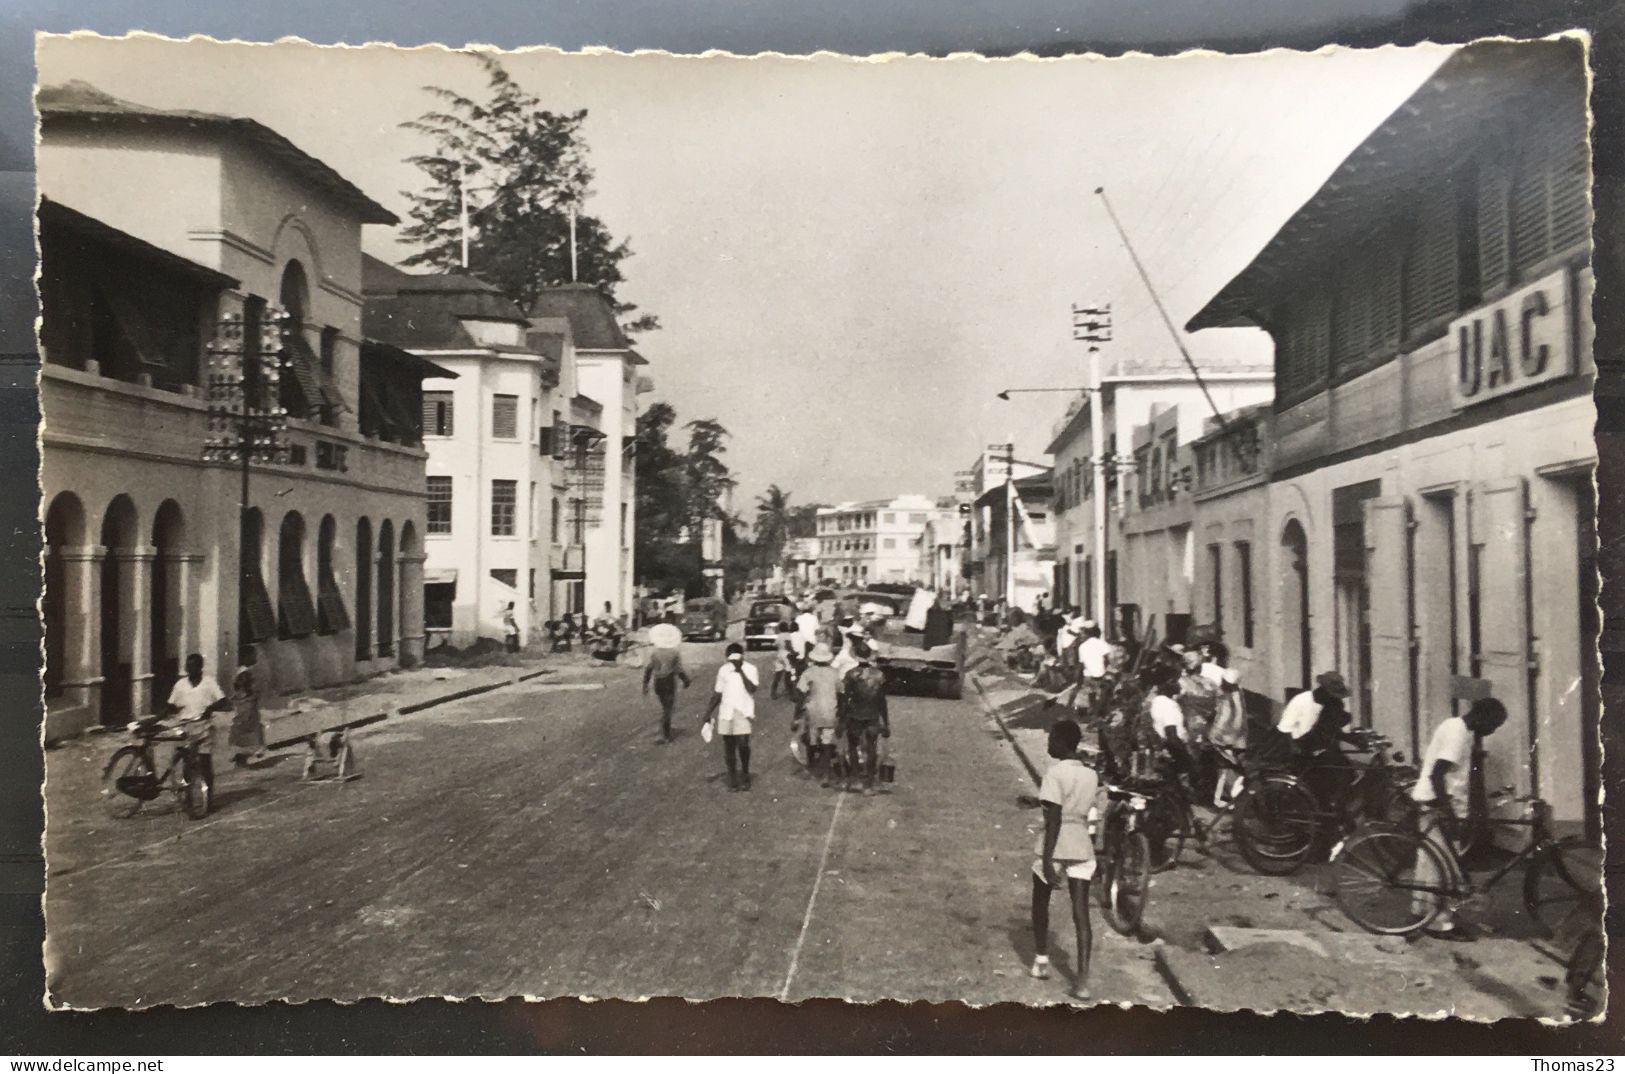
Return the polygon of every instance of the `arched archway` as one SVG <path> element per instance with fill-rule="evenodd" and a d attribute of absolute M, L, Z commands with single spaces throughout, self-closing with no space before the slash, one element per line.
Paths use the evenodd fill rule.
<path fill-rule="evenodd" d="M 394 656 L 396 569 L 393 524 L 387 519 L 379 526 L 378 540 L 377 573 L 376 652 L 379 657 Z"/>
<path fill-rule="evenodd" d="M 331 515 L 325 515 L 319 525 L 317 548 L 317 631 L 324 635 L 336 634 L 350 628 L 350 619 L 338 585 L 335 570 L 335 558 L 338 552 L 336 519 Z"/>
<path fill-rule="evenodd" d="M 128 722 L 132 714 L 132 698 L 134 653 L 131 644 L 136 635 L 134 619 L 136 593 L 133 587 L 135 561 L 131 557 L 139 546 L 140 536 L 137 513 L 132 499 L 121 493 L 111 501 L 103 517 L 100 533 L 100 542 L 105 551 L 101 569 L 100 600 L 101 609 L 100 666 L 102 681 L 100 696 L 100 717 L 104 724 L 115 726 Z"/>
<path fill-rule="evenodd" d="M 71 662 L 76 668 L 82 664 L 82 654 L 72 653 L 74 642 L 70 638 L 70 616 L 84 616 L 87 611 L 89 594 L 84 591 L 82 571 L 74 571 L 69 567 L 68 550 L 80 551 L 85 544 L 85 517 L 83 505 L 75 494 L 63 491 L 53 499 L 46 513 L 44 529 L 44 574 L 42 589 L 42 625 L 45 641 L 44 689 L 47 700 L 61 695 L 71 656 L 80 656 Z"/>
<path fill-rule="evenodd" d="M 280 284 L 279 301 L 281 308 L 288 318 L 286 328 L 290 335 L 302 338 L 308 313 L 310 290 L 304 266 L 296 259 L 290 259 L 284 268 Z M 320 400 L 307 398 L 301 379 L 290 370 L 281 377 L 279 384 L 280 403 L 292 416 L 305 417 Z"/>
<path fill-rule="evenodd" d="M 357 522 L 355 550 L 355 625 L 356 659 L 367 660 L 372 658 L 372 598 L 372 581 L 374 569 L 372 547 L 372 531 L 370 521 L 363 517 Z"/>
<path fill-rule="evenodd" d="M 155 701 L 166 699 L 180 673 L 181 660 L 185 654 L 180 651 L 185 635 L 183 619 L 188 613 L 181 587 L 184 577 L 184 565 L 180 558 L 185 546 L 184 518 L 178 502 L 166 499 L 155 514 L 152 530 L 152 545 L 155 551 L 150 580 L 150 666 L 153 676 L 153 697 Z"/>
<path fill-rule="evenodd" d="M 278 634 L 283 639 L 307 637 L 315 631 L 315 612 L 304 570 L 305 526 L 302 515 L 294 510 L 285 514 L 279 530 L 278 551 Z"/>
<path fill-rule="evenodd" d="M 1282 684 L 1292 689 L 1307 689 L 1312 678 L 1312 658 L 1309 593 L 1308 539 L 1302 524 L 1296 519 L 1289 519 L 1282 530 L 1280 569 L 1278 588 L 1280 596 L 1281 623 L 1280 644 L 1282 656 Z"/>

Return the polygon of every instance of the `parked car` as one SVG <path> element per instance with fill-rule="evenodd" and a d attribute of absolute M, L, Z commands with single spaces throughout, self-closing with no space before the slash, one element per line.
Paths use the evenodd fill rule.
<path fill-rule="evenodd" d="M 728 624 L 728 609 L 724 602 L 715 598 L 694 598 L 686 601 L 678 620 L 678 625 L 685 639 L 721 640 L 725 637 Z"/>
<path fill-rule="evenodd" d="M 777 628 L 780 623 L 792 621 L 795 613 L 792 606 L 782 600 L 757 600 L 751 604 L 746 615 L 744 642 L 747 650 L 760 646 L 771 648 L 776 642 Z"/>

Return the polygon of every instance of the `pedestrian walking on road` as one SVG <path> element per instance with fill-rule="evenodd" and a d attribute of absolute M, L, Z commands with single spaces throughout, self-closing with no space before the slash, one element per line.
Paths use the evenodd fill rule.
<path fill-rule="evenodd" d="M 780 695 L 782 689 L 786 696 L 792 696 L 796 670 L 793 660 L 793 652 L 795 645 L 794 627 L 788 622 L 779 622 L 775 638 L 775 657 L 774 672 L 770 690 L 770 699 L 776 700 Z"/>
<path fill-rule="evenodd" d="M 672 740 L 671 724 L 679 680 L 685 689 L 691 685 L 691 679 L 682 661 L 679 636 L 678 643 L 667 646 L 655 645 L 645 668 L 642 691 L 647 695 L 652 684 L 661 707 L 662 719 L 657 743 L 664 744 Z"/>
<path fill-rule="evenodd" d="M 1456 847 L 1467 839 L 1469 828 L 1473 758 L 1481 740 L 1497 731 L 1509 718 L 1505 706 L 1497 699 L 1487 698 L 1474 702 L 1465 716 L 1447 718 L 1435 730 L 1426 749 L 1419 778 L 1412 792 L 1412 798 L 1422 809 L 1420 834 L 1438 849 L 1448 875 L 1441 876 L 1428 855 L 1418 854 L 1414 879 L 1419 890 L 1414 897 L 1419 907 L 1425 909 L 1439 887 L 1463 885 L 1464 877 Z M 1455 908 L 1448 904 L 1425 931 L 1436 938 L 1459 941 L 1474 939 L 1474 933 L 1455 917 Z"/>
<path fill-rule="evenodd" d="M 799 719 L 804 720 L 809 754 L 809 768 L 825 788 L 832 787 L 841 682 L 840 676 L 832 666 L 834 654 L 827 644 L 820 643 L 814 647 L 809 657 L 809 666 L 801 675 L 795 687 L 801 702 Z"/>
<path fill-rule="evenodd" d="M 516 619 L 514 602 L 510 602 L 506 607 L 503 616 L 504 631 L 507 653 L 518 653 L 521 632 Z"/>
<path fill-rule="evenodd" d="M 1096 868 L 1093 844 L 1088 827 L 1088 813 L 1097 806 L 1100 788 L 1097 774 L 1077 755 L 1083 733 L 1077 722 L 1062 719 L 1051 725 L 1047 753 L 1056 761 L 1042 780 L 1039 796 L 1043 811 L 1044 829 L 1039 838 L 1033 872 L 1031 915 L 1036 956 L 1029 972 L 1034 978 L 1047 979 L 1050 972 L 1049 943 L 1049 909 L 1052 891 L 1064 881 L 1070 895 L 1076 934 L 1076 977 L 1068 995 L 1081 1001 L 1090 998 L 1088 984 L 1092 944 L 1088 891 Z"/>
<path fill-rule="evenodd" d="M 265 750 L 265 739 L 260 704 L 260 696 L 255 677 L 256 653 L 253 645 L 245 645 L 241 657 L 241 664 L 234 675 L 231 701 L 234 713 L 227 741 L 233 752 L 232 764 L 241 767 L 260 758 Z"/>
<path fill-rule="evenodd" d="M 855 634 L 849 638 L 848 648 L 858 664 L 843 677 L 837 735 L 845 739 L 847 746 L 847 766 L 846 789 L 851 791 L 853 777 L 858 771 L 861 750 L 864 796 L 876 794 L 875 782 L 878 769 L 878 739 L 890 738 L 889 715 L 884 674 L 873 662 L 873 650 L 869 640 Z"/>
<path fill-rule="evenodd" d="M 755 715 L 755 694 L 759 686 L 759 675 L 755 667 L 746 661 L 743 646 L 736 642 L 727 647 L 725 661 L 718 671 L 712 697 L 702 723 L 716 715 L 716 732 L 722 737 L 730 790 L 750 791 L 751 728 Z"/>

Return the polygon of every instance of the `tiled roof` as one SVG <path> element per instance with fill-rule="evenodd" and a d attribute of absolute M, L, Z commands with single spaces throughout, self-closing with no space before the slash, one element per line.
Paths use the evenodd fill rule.
<path fill-rule="evenodd" d="M 1440 169 L 1459 159 L 1469 144 L 1494 132 L 1499 117 L 1518 107 L 1519 97 L 1571 75 L 1567 69 L 1578 70 L 1576 41 L 1530 43 L 1488 42 L 1464 46 L 1342 162 L 1319 190 L 1294 214 L 1249 265 L 1186 324 L 1187 331 L 1252 323 L 1262 310 L 1289 295 L 1383 216 L 1388 203 L 1437 175 Z"/>
<path fill-rule="evenodd" d="M 568 284 L 544 290 L 530 309 L 531 315 L 537 317 L 563 317 L 569 320 L 575 345 L 578 350 L 629 350 L 630 344 L 618 324 L 612 303 L 597 287 L 587 284 Z"/>
<path fill-rule="evenodd" d="M 151 244 L 89 216 L 56 202 L 42 198 L 37 211 L 42 229 L 60 227 L 74 231 L 92 240 L 113 246 L 176 271 L 184 273 L 223 289 L 236 287 L 240 280 Z"/>
<path fill-rule="evenodd" d="M 116 98 L 83 81 L 78 80 L 39 89 L 34 100 L 44 126 L 66 121 L 95 124 L 136 123 L 155 126 L 206 128 L 241 140 L 327 192 L 356 213 L 363 223 L 396 224 L 399 219 L 322 161 L 301 150 L 281 134 L 254 120 L 198 111 L 154 109 Z"/>
<path fill-rule="evenodd" d="M 363 329 L 365 336 L 408 349 L 501 349 L 478 343 L 461 323 L 466 319 L 509 322 L 522 325 L 528 323 L 515 304 L 492 285 L 476 277 L 461 273 L 412 274 L 401 270 L 369 255 L 363 261 L 364 285 Z"/>

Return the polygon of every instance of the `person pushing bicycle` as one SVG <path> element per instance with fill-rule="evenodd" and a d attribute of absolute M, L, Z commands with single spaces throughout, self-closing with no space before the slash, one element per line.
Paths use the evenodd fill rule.
<path fill-rule="evenodd" d="M 1437 727 L 1429 741 L 1412 798 L 1421 807 L 1420 834 L 1440 850 L 1448 876 L 1434 876 L 1435 869 L 1426 855 L 1418 855 L 1416 882 L 1427 887 L 1463 886 L 1464 874 L 1454 845 L 1465 833 L 1470 811 L 1470 787 L 1473 757 L 1477 744 L 1500 728 L 1509 716 L 1504 705 L 1496 699 L 1486 698 L 1475 702 L 1464 716 L 1447 718 Z M 1438 938 L 1457 941 L 1471 940 L 1472 935 L 1447 906 L 1425 932 Z"/>

